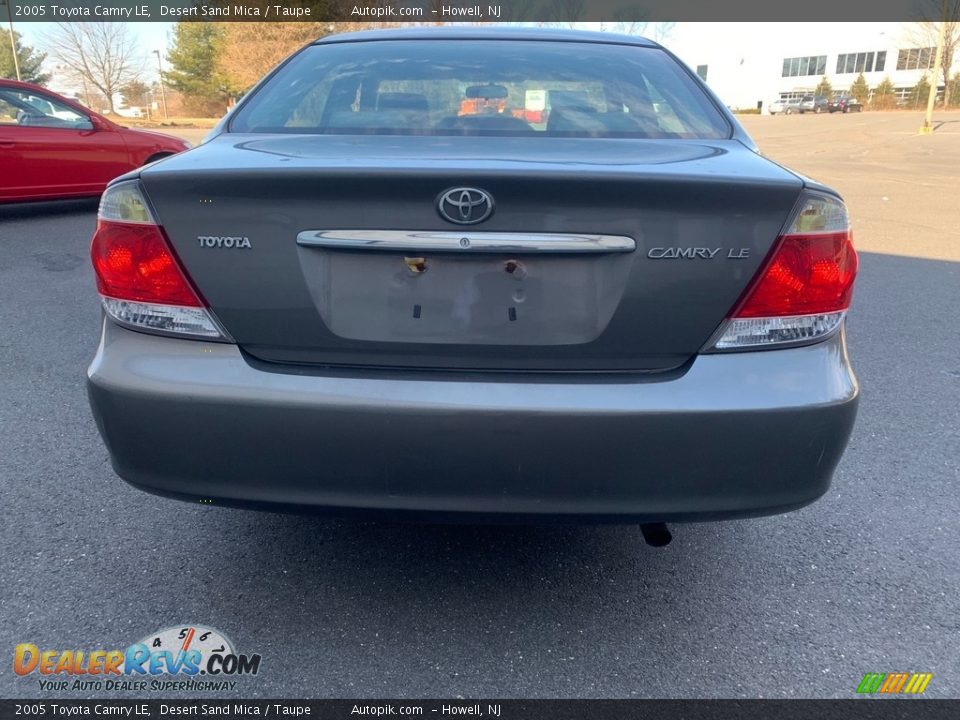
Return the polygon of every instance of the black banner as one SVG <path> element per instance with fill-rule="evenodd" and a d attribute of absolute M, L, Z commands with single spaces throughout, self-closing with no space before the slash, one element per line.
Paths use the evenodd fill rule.
<path fill-rule="evenodd" d="M 839 3 L 834 0 L 805 0 L 800 3 L 784 3 L 765 0 L 585 0 L 498 0 L 478 2 L 474 0 L 0 0 L 0 4 L 9 4 L 13 22 L 117 21 L 130 22 L 197 21 L 368 22 L 372 21 L 397 24 L 412 23 L 468 22 L 482 23 L 516 22 L 573 24 L 583 22 L 613 23 L 671 21 L 850 21 L 854 22 L 883 21 L 935 20 L 940 10 L 939 0 L 849 0 Z"/>
<path fill-rule="evenodd" d="M 329 720 L 354 720 L 358 718 L 485 718 L 489 720 L 875 720 L 938 720 L 960 717 L 960 700 L 927 700 L 916 699 L 799 700 L 383 700 L 152 700 L 148 701 L 86 700 L 0 700 L 0 718 L 50 718 L 105 717 L 145 720 L 157 718 L 305 718 Z"/>

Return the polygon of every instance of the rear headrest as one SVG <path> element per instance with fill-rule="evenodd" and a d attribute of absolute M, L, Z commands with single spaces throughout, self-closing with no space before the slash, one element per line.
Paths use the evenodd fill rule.
<path fill-rule="evenodd" d="M 551 108 L 570 108 L 585 111 L 590 111 L 595 110 L 586 92 L 580 91 L 559 90 L 549 91 L 550 104 Z"/>
<path fill-rule="evenodd" d="M 429 104 L 425 95 L 416 93 L 396 92 L 387 92 L 378 95 L 378 104 L 377 106 L 379 110 L 409 110 L 427 112 L 429 109 Z"/>
<path fill-rule="evenodd" d="M 468 116 L 451 117 L 445 118 L 439 123 L 439 127 L 443 129 L 472 130 L 515 131 L 533 131 L 532 127 L 526 122 L 518 118 L 508 115 L 466 115 Z"/>
<path fill-rule="evenodd" d="M 644 133 L 656 138 L 661 132 L 655 121 L 637 114 L 630 114 L 618 112 L 599 113 L 595 111 L 588 111 L 578 108 L 562 108 L 552 110 L 548 119 L 547 130 L 554 132 L 574 132 L 602 134 L 613 132 Z"/>

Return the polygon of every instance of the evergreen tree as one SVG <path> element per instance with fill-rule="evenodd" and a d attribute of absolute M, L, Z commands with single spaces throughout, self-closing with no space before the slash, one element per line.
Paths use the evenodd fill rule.
<path fill-rule="evenodd" d="M 859 101 L 862 105 L 866 105 L 869 95 L 869 87 L 862 71 L 850 87 L 850 94 Z"/>
<path fill-rule="evenodd" d="M 833 91 L 832 87 L 826 75 L 824 75 L 814 91 L 814 95 L 830 98 L 832 97 Z"/>
<path fill-rule="evenodd" d="M 912 107 L 918 107 L 927 103 L 930 90 L 930 83 L 925 73 L 924 75 L 912 89 L 908 98 L 908 105 Z"/>
<path fill-rule="evenodd" d="M 173 33 L 173 46 L 166 56 L 172 69 L 164 73 L 164 81 L 173 89 L 182 93 L 187 105 L 204 114 L 219 115 L 226 108 L 230 95 L 228 84 L 218 68 L 218 58 L 223 48 L 224 31 L 219 23 L 205 22 L 181 22 L 176 23 Z"/>
<path fill-rule="evenodd" d="M 23 44 L 21 34 L 15 31 L 13 34 L 21 80 L 39 85 L 43 85 L 50 79 L 50 75 L 42 72 L 42 64 L 46 58 L 46 54 L 38 51 L 31 47 Z M 0 48 L 0 78 L 17 79 L 16 68 L 7 33 L 4 31 Z"/>
<path fill-rule="evenodd" d="M 876 109 L 893 109 L 896 105 L 896 99 L 895 88 L 888 75 L 884 80 L 879 83 L 874 90 L 871 106 Z"/>

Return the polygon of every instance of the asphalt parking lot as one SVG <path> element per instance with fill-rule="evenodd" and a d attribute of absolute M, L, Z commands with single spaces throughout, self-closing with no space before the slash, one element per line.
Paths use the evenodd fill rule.
<path fill-rule="evenodd" d="M 863 391 L 858 423 L 831 492 L 818 503 L 788 516 L 676 527 L 672 546 L 649 549 L 633 527 L 474 527 L 361 523 L 203 507 L 156 498 L 129 488 L 114 475 L 87 408 L 83 375 L 97 342 L 100 312 L 86 253 L 96 210 L 90 202 L 0 212 L 0 480 L 4 523 L 0 524 L 0 697 L 101 696 L 105 693 L 46 693 L 11 671 L 13 646 L 27 641 L 51 649 L 122 648 L 160 628 L 195 622 L 222 630 L 242 652 L 262 654 L 261 671 L 221 697 L 851 697 L 864 672 L 933 672 L 928 697 L 960 697 L 960 356 L 960 112 L 940 114 L 935 136 L 918 137 L 919 114 L 746 117 L 744 122 L 768 156 L 840 189 L 849 201 L 862 268 L 849 325 L 850 348 Z"/>

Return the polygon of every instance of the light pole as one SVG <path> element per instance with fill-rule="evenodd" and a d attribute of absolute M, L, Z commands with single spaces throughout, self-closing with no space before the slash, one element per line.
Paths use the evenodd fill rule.
<path fill-rule="evenodd" d="M 15 68 L 16 77 L 18 81 L 22 80 L 20 70 L 14 33 L 11 6 L 11 0 L 5 0 L 5 4 L 7 9 L 9 34 L 10 46 Z"/>
<path fill-rule="evenodd" d="M 164 116 L 164 120 L 168 119 L 166 99 L 165 96 L 165 90 L 162 75 L 162 64 L 160 50 L 154 50 L 153 52 L 157 57 L 158 61 L 159 79 Z"/>
<path fill-rule="evenodd" d="M 924 123 L 920 130 L 920 134 L 932 134 L 933 130 L 932 118 L 941 70 L 941 63 L 945 41 L 946 25 L 946 21 L 940 22 L 940 25 L 933 71 L 933 79 L 928 96 L 927 105 Z"/>

